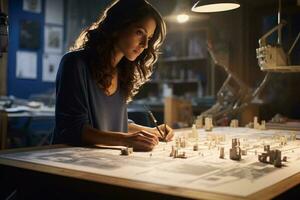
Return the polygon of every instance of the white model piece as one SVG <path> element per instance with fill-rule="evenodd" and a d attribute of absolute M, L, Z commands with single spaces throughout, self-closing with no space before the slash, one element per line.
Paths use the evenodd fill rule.
<path fill-rule="evenodd" d="M 236 119 L 232 119 L 230 123 L 230 127 L 236 128 L 239 127 L 239 121 Z"/>
<path fill-rule="evenodd" d="M 254 117 L 253 128 L 255 129 L 259 129 L 260 125 L 258 122 L 258 117 L 256 116 Z"/>
<path fill-rule="evenodd" d="M 126 148 L 122 148 L 121 151 L 121 155 L 129 155 L 133 153 L 133 148 L 131 147 L 124 147 Z"/>
<path fill-rule="evenodd" d="M 230 159 L 235 160 L 241 160 L 241 151 L 239 139 L 235 138 L 233 139 L 232 140 L 232 148 L 230 150 Z"/>
<path fill-rule="evenodd" d="M 295 132 L 294 132 L 290 134 L 290 139 L 291 141 L 295 141 L 297 138 L 297 136 Z"/>
<path fill-rule="evenodd" d="M 185 153 L 186 152 L 178 153 L 178 149 L 177 152 L 174 157 L 175 158 L 179 158 L 186 159 L 187 157 Z"/>
<path fill-rule="evenodd" d="M 199 117 L 198 115 L 196 121 L 195 119 L 196 128 L 203 128 L 203 117 L 199 115 Z"/>
<path fill-rule="evenodd" d="M 212 131 L 213 127 L 212 118 L 210 117 L 206 117 L 205 120 L 205 131 Z"/>
<path fill-rule="evenodd" d="M 178 148 L 180 147 L 180 138 L 178 137 L 176 138 L 175 139 L 175 147 Z"/>
<path fill-rule="evenodd" d="M 207 135 L 207 140 L 210 145 L 214 144 L 212 145 L 216 146 L 217 144 L 221 144 L 220 143 L 225 141 L 225 134 L 218 135 L 209 133 Z"/>
<path fill-rule="evenodd" d="M 170 157 L 174 157 L 175 153 L 175 148 L 173 144 L 171 148 L 172 148 L 170 155 Z"/>
<path fill-rule="evenodd" d="M 192 135 L 191 135 L 194 140 L 195 138 L 195 141 L 198 141 L 198 132 L 195 124 L 193 124 L 192 127 Z"/>
<path fill-rule="evenodd" d="M 177 158 L 183 158 L 183 159 L 187 158 L 186 155 L 186 153 L 184 152 L 180 153 L 179 150 L 179 148 L 175 148 L 172 144 L 172 149 L 170 155 L 170 157 Z"/>
<path fill-rule="evenodd" d="M 225 154 L 224 147 L 221 147 L 220 150 L 220 154 L 219 158 L 224 159 L 225 155 L 223 154 Z"/>
<path fill-rule="evenodd" d="M 254 117 L 253 128 L 255 129 L 262 130 L 266 130 L 266 121 L 264 120 L 261 121 L 261 125 L 258 121 L 258 120 L 257 116 Z"/>
<path fill-rule="evenodd" d="M 180 147 L 183 148 L 187 147 L 186 146 L 186 141 L 185 137 L 181 137 L 183 138 L 179 138 Z"/>
<path fill-rule="evenodd" d="M 178 149 L 175 149 L 175 151 L 173 157 L 173 158 L 177 158 L 178 154 Z"/>
<path fill-rule="evenodd" d="M 261 122 L 260 130 L 266 130 L 266 122 L 267 121 L 263 120 Z"/>
<path fill-rule="evenodd" d="M 287 137 L 285 136 L 281 136 L 280 139 L 280 145 L 283 146 L 287 145 Z"/>

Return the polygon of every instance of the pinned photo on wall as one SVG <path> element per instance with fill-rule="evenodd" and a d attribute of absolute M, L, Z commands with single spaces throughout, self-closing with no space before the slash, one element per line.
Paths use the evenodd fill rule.
<path fill-rule="evenodd" d="M 20 23 L 20 31 L 19 36 L 20 44 L 19 42 L 20 48 L 34 49 L 38 49 L 40 48 L 41 36 L 40 38 L 41 30 L 41 29 L 39 21 L 27 20 L 21 20 Z"/>
<path fill-rule="evenodd" d="M 46 25 L 45 30 L 44 51 L 46 53 L 53 53 L 60 54 L 62 53 L 63 45 L 63 31 L 62 27 L 54 26 L 47 26 Z"/>
<path fill-rule="evenodd" d="M 22 79 L 36 79 L 37 77 L 37 53 L 35 52 L 21 51 L 17 51 L 16 56 L 16 77 Z"/>
<path fill-rule="evenodd" d="M 43 57 L 43 68 L 42 77 L 42 81 L 49 82 L 55 82 L 56 78 L 56 76 L 60 61 L 61 57 L 61 55 L 51 54 L 45 54 Z"/>
<path fill-rule="evenodd" d="M 37 13 L 41 13 L 41 0 L 23 0 L 23 10 L 25 11 Z"/>

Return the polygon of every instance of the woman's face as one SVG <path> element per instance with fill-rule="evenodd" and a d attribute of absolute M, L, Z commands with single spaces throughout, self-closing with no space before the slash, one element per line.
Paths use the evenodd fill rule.
<path fill-rule="evenodd" d="M 156 28 L 156 23 L 154 19 L 150 17 L 140 20 L 142 21 L 133 24 L 123 31 L 119 33 L 116 45 L 116 49 L 125 56 L 128 60 L 133 61 L 142 53 L 144 49 L 148 48 L 148 42 L 151 38 L 153 35 Z"/>

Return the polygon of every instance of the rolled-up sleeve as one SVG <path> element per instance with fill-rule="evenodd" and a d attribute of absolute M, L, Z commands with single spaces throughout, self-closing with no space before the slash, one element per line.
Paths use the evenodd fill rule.
<path fill-rule="evenodd" d="M 61 61 L 58 72 L 56 82 L 56 107 L 55 116 L 56 126 L 54 132 L 54 143 L 64 143 L 74 145 L 82 145 L 82 140 L 81 142 L 83 127 L 85 124 L 89 124 L 88 111 L 87 83 L 86 76 L 87 71 L 85 68 L 86 66 L 82 60 L 75 54 L 69 53 L 64 56 Z"/>

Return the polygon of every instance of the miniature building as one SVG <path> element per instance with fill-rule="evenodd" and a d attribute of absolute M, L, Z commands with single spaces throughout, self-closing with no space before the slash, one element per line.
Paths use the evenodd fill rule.
<path fill-rule="evenodd" d="M 198 144 L 195 144 L 193 147 L 193 151 L 198 151 Z"/>
<path fill-rule="evenodd" d="M 210 117 L 206 117 L 205 120 L 205 131 L 212 131 L 213 127 L 212 118 Z"/>
<path fill-rule="evenodd" d="M 183 158 L 183 159 L 187 158 L 185 154 L 185 152 L 179 153 L 179 151 L 177 147 L 176 150 L 174 146 L 172 146 L 172 151 L 171 149 L 170 157 L 177 158 Z"/>
<path fill-rule="evenodd" d="M 181 154 L 177 153 L 177 155 L 173 158 L 181 158 L 186 159 L 187 158 L 185 154 L 185 152 L 179 153 Z"/>
<path fill-rule="evenodd" d="M 261 121 L 260 130 L 265 130 L 266 128 L 266 121 L 264 120 Z"/>
<path fill-rule="evenodd" d="M 230 126 L 230 127 L 237 128 L 239 125 L 239 121 L 237 119 L 233 119 L 232 121 L 231 119 Z"/>
<path fill-rule="evenodd" d="M 258 117 L 256 116 L 254 117 L 253 128 L 255 129 L 259 129 L 260 124 L 258 122 Z"/>
<path fill-rule="evenodd" d="M 292 134 L 291 132 L 290 139 L 291 141 L 295 141 L 297 138 L 296 133 L 294 131 Z"/>
<path fill-rule="evenodd" d="M 121 151 L 121 155 L 129 155 L 133 153 L 133 148 L 131 147 L 125 147 L 127 148 L 122 148 Z"/>
<path fill-rule="evenodd" d="M 187 147 L 186 146 L 186 141 L 184 136 L 183 138 L 179 138 L 180 147 L 183 148 Z"/>
<path fill-rule="evenodd" d="M 281 136 L 280 139 L 280 145 L 282 146 L 287 145 L 287 137 L 285 136 Z"/>
<path fill-rule="evenodd" d="M 254 119 L 253 126 L 254 129 L 265 130 L 266 128 L 266 124 L 265 120 L 262 120 L 260 125 L 259 121 L 258 123 L 258 119 L 255 115 Z"/>
<path fill-rule="evenodd" d="M 199 138 L 199 137 L 197 129 L 195 124 L 193 124 L 192 129 L 191 138 L 193 138 L 197 143 Z"/>
<path fill-rule="evenodd" d="M 270 150 L 270 145 L 265 145 L 264 148 L 264 152 L 262 154 L 258 155 L 258 160 L 263 163 L 272 164 L 276 167 L 280 167 L 282 166 L 281 159 L 281 151 L 276 149 L 277 150 Z"/>
<path fill-rule="evenodd" d="M 170 155 L 170 157 L 173 157 L 175 153 L 175 148 L 172 144 L 172 149 Z"/>
<path fill-rule="evenodd" d="M 221 147 L 220 150 L 220 158 L 223 159 L 224 159 L 225 154 L 224 149 L 224 147 Z"/>
<path fill-rule="evenodd" d="M 239 139 L 235 138 L 233 139 L 232 140 L 232 148 L 230 150 L 230 159 L 235 160 L 241 160 L 241 151 Z"/>
<path fill-rule="evenodd" d="M 203 128 L 203 117 L 199 115 L 198 117 L 197 115 L 197 119 L 195 121 L 196 128 Z"/>

